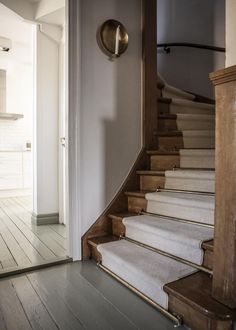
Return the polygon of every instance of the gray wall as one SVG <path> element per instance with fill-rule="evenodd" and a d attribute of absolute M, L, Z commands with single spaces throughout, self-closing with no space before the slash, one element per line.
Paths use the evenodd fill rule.
<path fill-rule="evenodd" d="M 225 47 L 225 0 L 157 0 L 157 43 L 172 42 L 186 42 L 197 43 Z M 204 50 L 176 47 L 171 49 L 171 53 L 167 55 L 162 52 L 158 52 L 158 70 L 169 83 L 177 87 L 206 96 L 212 97 L 213 93 L 213 89 L 208 77 L 209 73 L 225 66 L 225 54 Z"/>
<path fill-rule="evenodd" d="M 141 40 L 141 0 L 81 0 L 81 36 L 82 40 L 81 47 L 81 64 L 82 70 L 80 80 L 81 87 L 80 132 L 80 142 L 81 155 L 79 161 L 81 170 L 80 177 L 80 197 L 82 232 L 86 231 L 102 212 L 115 195 L 129 171 L 137 156 L 141 147 Z M 127 52 L 117 60 L 112 62 L 101 51 L 97 44 L 96 35 L 98 27 L 106 20 L 111 18 L 119 20 L 127 27 L 130 42 Z"/>

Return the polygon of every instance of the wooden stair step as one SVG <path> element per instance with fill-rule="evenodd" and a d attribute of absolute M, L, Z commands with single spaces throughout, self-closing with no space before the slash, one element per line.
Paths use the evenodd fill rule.
<path fill-rule="evenodd" d="M 233 310 L 229 309 L 212 298 L 212 280 L 210 276 L 202 272 L 198 272 L 196 273 L 171 283 L 165 285 L 164 290 L 169 296 L 169 311 L 183 316 L 186 325 L 191 328 L 196 329 L 222 329 L 227 330 L 232 329 L 232 321 L 235 316 Z"/>
<path fill-rule="evenodd" d="M 122 222 L 123 218 L 131 217 L 134 216 L 139 215 L 136 213 L 127 211 L 127 212 L 111 214 L 109 214 L 109 217 L 112 221 L 112 232 L 114 236 L 120 237 L 120 236 L 125 234 L 125 227 Z"/>
<path fill-rule="evenodd" d="M 145 190 L 156 191 L 156 189 L 160 188 L 164 188 L 165 184 L 165 171 L 155 170 L 144 170 L 143 171 L 139 171 L 135 172 L 139 175 L 140 175 L 140 188 L 141 190 Z"/>
<path fill-rule="evenodd" d="M 147 206 L 147 201 L 145 198 L 146 193 L 151 192 L 153 191 L 143 191 L 139 190 L 141 191 L 133 191 L 125 192 L 125 194 L 128 198 L 128 211 L 131 212 L 138 213 L 143 210 L 146 210 Z"/>
<path fill-rule="evenodd" d="M 137 216 L 138 214 L 136 213 L 127 211 L 127 212 L 111 214 L 110 213 L 109 217 L 112 221 L 112 225 L 113 235 L 119 237 L 125 234 L 125 227 L 123 223 L 123 219 L 128 217 Z M 205 242 L 201 245 L 204 251 L 204 255 L 203 266 L 211 270 L 213 269 L 213 240 Z"/>
<path fill-rule="evenodd" d="M 97 246 L 100 244 L 106 243 L 118 240 L 119 238 L 116 236 L 112 235 L 108 235 L 106 236 L 97 237 L 89 238 L 88 241 L 88 245 L 90 246 L 92 258 L 98 262 L 102 261 L 101 260 L 101 256 L 97 249 Z"/>
<path fill-rule="evenodd" d="M 179 155 L 179 151 L 177 150 L 172 150 L 174 151 L 168 150 L 147 150 L 146 154 L 147 153 L 149 155 L 154 155 L 169 156 L 174 156 Z"/>

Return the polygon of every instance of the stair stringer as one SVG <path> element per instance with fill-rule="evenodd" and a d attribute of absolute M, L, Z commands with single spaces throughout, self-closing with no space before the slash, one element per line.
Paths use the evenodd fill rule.
<path fill-rule="evenodd" d="M 125 194 L 126 191 L 134 191 L 140 189 L 140 182 L 139 177 L 136 173 L 138 169 L 144 169 L 148 168 L 149 163 L 149 159 L 146 152 L 146 149 L 143 147 L 139 153 L 136 160 L 120 188 L 114 198 L 103 212 L 94 223 L 82 237 L 82 255 L 83 261 L 91 257 L 91 250 L 88 245 L 88 239 L 101 236 L 112 235 L 112 224 L 110 218 L 107 216 L 110 214 L 120 212 L 127 210 L 127 197 Z"/>

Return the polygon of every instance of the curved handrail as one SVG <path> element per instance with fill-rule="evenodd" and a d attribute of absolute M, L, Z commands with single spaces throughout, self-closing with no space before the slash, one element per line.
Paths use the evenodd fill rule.
<path fill-rule="evenodd" d="M 173 47 L 186 47 L 202 49 L 208 50 L 221 52 L 225 52 L 226 50 L 226 49 L 222 47 L 212 46 L 201 44 L 192 43 L 184 42 L 176 42 L 172 43 L 163 43 L 157 44 L 157 48 L 164 48 L 164 50 L 167 54 L 170 53 L 170 48 Z"/>

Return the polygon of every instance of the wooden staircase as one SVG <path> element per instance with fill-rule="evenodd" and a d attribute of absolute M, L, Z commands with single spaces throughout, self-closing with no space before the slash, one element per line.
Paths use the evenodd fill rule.
<path fill-rule="evenodd" d="M 159 81 L 157 90 L 158 100 L 158 117 L 156 130 L 153 131 L 155 146 L 150 150 L 142 150 L 136 163 L 131 171 L 119 193 L 102 215 L 83 237 L 83 254 L 85 259 L 91 257 L 95 259 L 97 263 L 102 263 L 102 256 L 97 247 L 101 244 L 116 241 L 125 236 L 126 232 L 126 228 L 123 223 L 123 219 L 141 214 L 146 214 L 147 210 L 147 200 L 144 196 L 149 192 L 153 192 L 160 188 L 164 189 L 166 180 L 165 171 L 174 169 L 177 170 L 181 168 L 181 149 L 185 149 L 185 143 L 182 131 L 178 129 L 178 113 L 175 109 L 180 106 L 178 100 L 162 97 L 165 85 Z M 204 254 L 203 262 L 198 272 L 168 284 L 164 285 L 164 290 L 168 295 L 168 313 L 174 317 L 174 321 L 179 325 L 181 322 L 192 329 L 201 330 L 208 329 L 225 330 L 232 329 L 234 317 L 234 312 L 230 309 L 213 299 L 211 294 L 212 288 L 212 276 L 214 249 L 214 243 L 212 239 L 211 241 L 203 242 L 202 247 Z M 213 105 L 209 103 L 205 103 L 202 112 L 209 116 L 209 126 L 212 131 L 212 114 L 209 115 L 209 110 Z M 212 143 L 206 138 L 206 148 L 201 147 L 212 156 Z M 197 168 L 203 170 L 212 170 L 211 165 L 207 165 L 207 168 Z M 171 105 L 174 104 L 174 113 L 171 113 Z M 192 151 L 194 152 L 198 153 L 198 148 Z M 200 163 L 193 159 L 194 164 Z M 196 118 L 200 118 L 197 113 Z M 149 248 L 147 245 L 142 247 Z"/>

